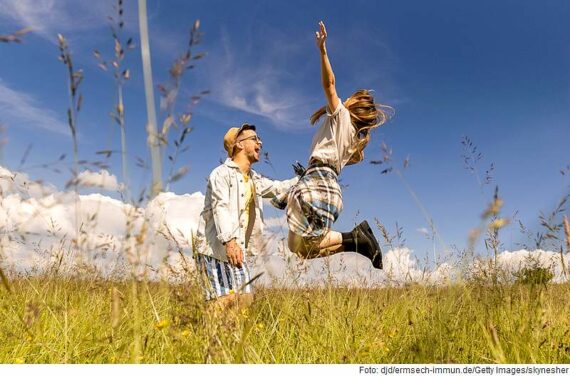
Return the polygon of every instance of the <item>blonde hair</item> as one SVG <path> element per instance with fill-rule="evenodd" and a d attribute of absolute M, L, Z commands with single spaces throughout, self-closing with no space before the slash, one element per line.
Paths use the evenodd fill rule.
<path fill-rule="evenodd" d="M 347 164 L 355 164 L 361 162 L 364 158 L 363 150 L 370 141 L 370 131 L 384 124 L 392 115 L 394 111 L 392 107 L 380 104 L 374 103 L 374 98 L 370 90 L 361 89 L 352 94 L 345 102 L 344 105 L 350 113 L 351 121 L 352 125 L 356 128 L 357 136 L 357 142 L 352 146 L 354 152 Z M 321 117 L 326 113 L 326 105 L 319 109 L 311 116 L 310 121 L 312 125 L 316 124 Z"/>

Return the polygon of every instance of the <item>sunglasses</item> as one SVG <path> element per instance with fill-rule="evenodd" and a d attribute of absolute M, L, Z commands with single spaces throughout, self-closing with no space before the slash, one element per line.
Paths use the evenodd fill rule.
<path fill-rule="evenodd" d="M 262 140 L 257 135 L 253 135 L 255 136 L 252 136 L 238 140 L 236 140 L 236 144 L 238 142 L 249 140 L 253 140 L 257 143 L 262 144 Z"/>

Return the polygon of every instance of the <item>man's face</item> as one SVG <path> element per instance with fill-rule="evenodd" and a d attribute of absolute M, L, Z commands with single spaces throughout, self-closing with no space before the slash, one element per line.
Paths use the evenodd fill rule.
<path fill-rule="evenodd" d="M 248 129 L 239 134 L 236 140 L 236 145 L 240 144 L 239 145 L 246 156 L 251 163 L 259 162 L 260 157 L 260 151 L 262 147 L 262 143 L 260 138 L 259 138 L 254 130 Z"/>

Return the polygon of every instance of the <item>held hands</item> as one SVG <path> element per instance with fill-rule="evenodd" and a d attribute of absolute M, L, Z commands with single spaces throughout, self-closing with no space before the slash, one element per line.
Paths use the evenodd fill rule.
<path fill-rule="evenodd" d="M 226 254 L 228 259 L 231 265 L 239 267 L 242 265 L 243 259 L 243 252 L 242 250 L 237 243 L 235 238 L 225 243 Z"/>
<path fill-rule="evenodd" d="M 316 42 L 317 46 L 322 53 L 326 52 L 325 40 L 326 42 L 327 34 L 326 29 L 324 23 L 320 20 L 319 25 L 320 31 L 316 31 L 315 33 L 316 37 Z"/>
<path fill-rule="evenodd" d="M 296 161 L 292 166 L 296 175 L 300 177 L 301 177 L 305 174 L 306 168 L 298 161 Z"/>

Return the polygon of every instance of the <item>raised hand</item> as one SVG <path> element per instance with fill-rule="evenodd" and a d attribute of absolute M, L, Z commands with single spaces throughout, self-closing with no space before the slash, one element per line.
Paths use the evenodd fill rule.
<path fill-rule="evenodd" d="M 320 30 L 315 32 L 316 36 L 316 44 L 320 51 L 324 51 L 326 49 L 325 45 L 326 37 L 327 39 L 327 34 L 326 29 L 324 23 L 320 20 L 319 25 Z"/>

